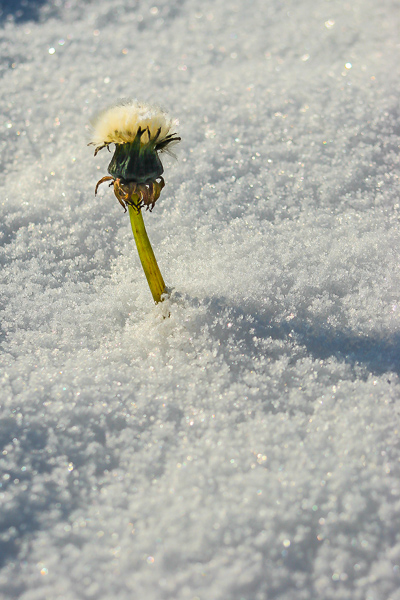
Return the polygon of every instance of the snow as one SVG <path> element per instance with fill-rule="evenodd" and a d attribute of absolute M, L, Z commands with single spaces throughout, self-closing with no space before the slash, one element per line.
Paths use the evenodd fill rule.
<path fill-rule="evenodd" d="M 398 2 L 390 1 L 203 0 L 31 1 L 1 2 L 1 306 L 1 472 L 0 597 L 6 600 L 398 600 L 400 596 L 399 290 L 400 274 Z M 89 120 L 98 111 L 124 96 L 158 104 L 179 120 L 178 160 L 163 158 L 166 186 L 152 214 L 145 213 L 145 223 L 171 297 L 155 307 L 134 246 L 129 220 L 107 185 L 94 198 L 94 185 L 106 172 L 110 155 L 87 149 Z"/>

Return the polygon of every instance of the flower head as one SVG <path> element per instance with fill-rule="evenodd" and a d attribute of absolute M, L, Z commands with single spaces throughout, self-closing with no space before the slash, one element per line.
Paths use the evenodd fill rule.
<path fill-rule="evenodd" d="M 101 180 L 96 187 L 103 181 L 112 179 L 114 183 L 114 191 L 120 203 L 125 207 L 125 202 L 129 204 L 129 198 L 134 194 L 140 197 L 139 206 L 153 207 L 160 194 L 161 190 L 164 186 L 164 182 L 161 176 L 164 170 L 158 153 L 164 151 L 170 151 L 172 145 L 178 142 L 182 139 L 170 131 L 177 123 L 173 120 L 161 109 L 131 100 L 127 100 L 108 108 L 95 117 L 92 122 L 91 140 L 88 145 L 95 145 L 95 155 L 102 149 L 115 143 L 115 151 L 112 159 L 108 167 L 108 171 L 111 177 L 106 177 Z"/>
<path fill-rule="evenodd" d="M 171 129 L 176 123 L 163 111 L 157 107 L 152 106 L 132 100 L 123 100 L 120 103 L 113 105 L 102 111 L 92 120 L 92 131 L 90 144 L 96 146 L 96 154 L 101 149 L 113 143 L 118 144 L 122 144 L 134 142 L 139 128 L 147 134 L 141 141 L 142 145 L 146 144 L 149 140 L 157 137 L 159 145 L 168 137 Z"/>

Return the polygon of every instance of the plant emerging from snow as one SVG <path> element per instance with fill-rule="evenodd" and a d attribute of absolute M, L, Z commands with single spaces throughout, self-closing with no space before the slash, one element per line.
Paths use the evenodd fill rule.
<path fill-rule="evenodd" d="M 165 284 L 159 269 L 145 228 L 141 211 L 143 207 L 152 210 L 165 184 L 162 175 L 164 170 L 158 152 L 170 151 L 172 145 L 178 142 L 182 139 L 170 130 L 177 124 L 167 114 L 158 108 L 134 101 L 128 100 L 107 108 L 93 119 L 90 145 L 95 145 L 95 155 L 102 149 L 115 143 L 115 151 L 108 168 L 109 175 L 100 179 L 95 188 L 95 195 L 100 184 L 111 180 L 116 198 L 126 211 L 128 207 L 133 232 L 142 264 L 155 302 L 160 302 L 165 291 Z"/>

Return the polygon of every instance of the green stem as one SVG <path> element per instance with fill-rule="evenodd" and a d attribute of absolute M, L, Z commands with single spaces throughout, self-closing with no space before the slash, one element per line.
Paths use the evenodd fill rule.
<path fill-rule="evenodd" d="M 129 215 L 133 233 L 137 247 L 142 266 L 146 276 L 153 298 L 156 303 L 162 301 L 161 297 L 165 292 L 165 284 L 159 268 L 146 231 L 141 210 L 137 211 L 135 207 L 128 205 Z"/>

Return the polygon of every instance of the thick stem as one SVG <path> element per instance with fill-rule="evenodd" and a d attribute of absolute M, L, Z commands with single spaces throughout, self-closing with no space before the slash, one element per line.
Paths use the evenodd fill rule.
<path fill-rule="evenodd" d="M 165 293 L 165 284 L 159 268 L 146 231 L 141 210 L 138 211 L 134 206 L 128 205 L 129 214 L 133 233 L 137 247 L 142 266 L 146 276 L 153 298 L 156 303 L 160 302 L 162 294 Z"/>

